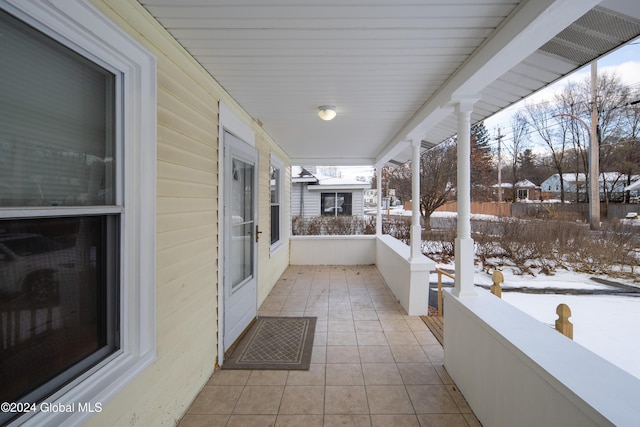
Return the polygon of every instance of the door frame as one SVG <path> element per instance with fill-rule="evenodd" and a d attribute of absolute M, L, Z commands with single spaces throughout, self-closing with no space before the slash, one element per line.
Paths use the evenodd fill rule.
<path fill-rule="evenodd" d="M 218 214 L 217 264 L 218 270 L 217 285 L 217 364 L 222 366 L 224 362 L 224 305 L 225 295 L 224 291 L 225 261 L 224 245 L 225 239 L 225 214 L 224 210 L 225 200 L 224 192 L 225 186 L 224 137 L 225 131 L 230 132 L 247 143 L 251 147 L 255 148 L 255 131 L 234 112 L 224 102 L 219 101 L 218 125 L 219 129 L 218 138 L 218 204 L 217 208 Z M 259 172 L 258 157 L 256 158 L 256 178 Z M 257 224 L 259 208 L 257 209 L 254 218 Z M 256 277 L 259 268 L 256 256 Z M 258 297 L 256 287 L 256 302 Z"/>

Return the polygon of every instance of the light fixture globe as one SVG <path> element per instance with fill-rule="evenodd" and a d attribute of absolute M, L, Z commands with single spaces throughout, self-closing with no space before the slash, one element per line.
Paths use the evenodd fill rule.
<path fill-rule="evenodd" d="M 335 106 L 329 105 L 324 105 L 319 107 L 319 109 L 318 114 L 321 119 L 327 121 L 331 120 L 336 117 L 336 115 Z"/>

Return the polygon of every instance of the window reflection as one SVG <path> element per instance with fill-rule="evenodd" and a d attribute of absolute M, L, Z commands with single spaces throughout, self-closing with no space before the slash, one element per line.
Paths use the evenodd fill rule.
<path fill-rule="evenodd" d="M 9 220 L 0 222 L 0 381 L 0 401 L 16 401 L 38 388 L 45 386 L 53 378 L 88 356 L 102 349 L 114 349 L 116 344 L 108 339 L 108 332 L 114 328 L 109 322 L 113 319 L 115 295 L 107 291 L 104 275 L 107 261 L 104 233 L 110 220 L 105 217 L 83 218 Z"/>

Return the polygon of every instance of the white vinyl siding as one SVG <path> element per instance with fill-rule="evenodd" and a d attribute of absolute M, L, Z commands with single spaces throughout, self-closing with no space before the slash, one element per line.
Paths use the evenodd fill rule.
<path fill-rule="evenodd" d="M 174 425 L 213 373 L 217 356 L 218 274 L 218 222 L 222 220 L 222 210 L 218 200 L 219 102 L 223 102 L 248 126 L 256 133 L 256 146 L 258 150 L 259 192 L 258 222 L 261 230 L 269 230 L 269 192 L 264 192 L 268 185 L 269 153 L 274 151 L 283 161 L 288 171 L 288 157 L 213 79 L 151 16 L 136 0 L 90 0 L 93 4 L 125 31 L 158 57 L 158 150 L 152 168 L 157 170 L 157 217 L 148 220 L 157 224 L 157 316 L 158 355 L 155 363 L 87 422 L 87 426 L 124 425 L 133 420 L 140 425 Z M 283 188 L 282 249 L 270 256 L 268 234 L 263 234 L 258 247 L 258 291 L 259 302 L 265 298 L 288 264 L 288 244 L 290 224 L 289 193 L 286 184 Z M 290 178 L 288 173 L 283 178 L 285 183 Z"/>

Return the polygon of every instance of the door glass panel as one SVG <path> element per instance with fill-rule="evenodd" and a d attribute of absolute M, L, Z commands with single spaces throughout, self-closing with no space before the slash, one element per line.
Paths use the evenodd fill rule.
<path fill-rule="evenodd" d="M 231 201 L 232 223 L 231 248 L 231 281 L 232 291 L 253 275 L 253 241 L 254 237 L 253 200 L 254 165 L 238 159 L 232 159 L 232 190 Z"/>

